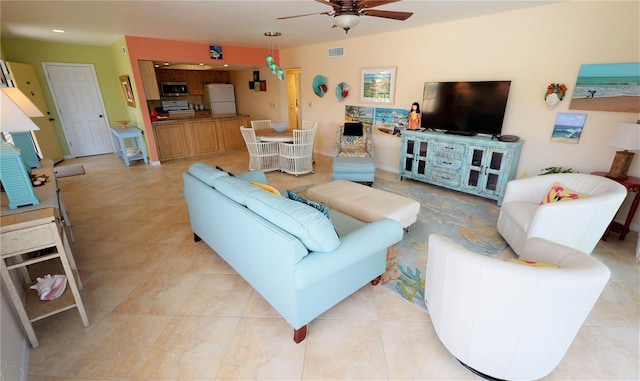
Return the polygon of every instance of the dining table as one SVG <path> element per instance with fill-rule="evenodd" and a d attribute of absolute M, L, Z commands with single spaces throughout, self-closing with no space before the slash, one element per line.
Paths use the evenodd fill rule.
<path fill-rule="evenodd" d="M 257 140 L 264 142 L 293 142 L 293 131 L 295 130 L 290 128 L 282 132 L 278 132 L 272 129 L 261 129 L 255 131 Z"/>

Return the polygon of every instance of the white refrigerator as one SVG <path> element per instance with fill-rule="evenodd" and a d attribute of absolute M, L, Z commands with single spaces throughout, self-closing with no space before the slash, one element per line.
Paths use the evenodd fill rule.
<path fill-rule="evenodd" d="M 204 99 L 205 105 L 209 107 L 213 115 L 236 114 L 236 109 L 234 87 L 232 84 L 206 84 L 204 87 Z"/>

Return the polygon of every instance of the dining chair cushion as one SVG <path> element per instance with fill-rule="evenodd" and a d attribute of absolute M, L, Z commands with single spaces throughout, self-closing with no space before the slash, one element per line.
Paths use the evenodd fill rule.
<path fill-rule="evenodd" d="M 229 175 L 226 171 L 222 171 L 212 167 L 209 165 L 202 162 L 197 162 L 189 165 L 189 173 L 200 180 L 208 185 L 213 187 L 216 179 L 220 177 L 229 177 Z"/>
<path fill-rule="evenodd" d="M 332 251 L 340 246 L 340 240 L 331 221 L 327 218 L 319 211 L 304 204 L 284 197 L 279 197 L 267 192 L 255 192 L 248 195 L 246 199 L 247 206 L 250 210 L 299 239 L 306 248 L 310 251 L 327 252 Z"/>
<path fill-rule="evenodd" d="M 244 206 L 247 206 L 246 200 L 248 195 L 254 192 L 262 191 L 260 187 L 255 186 L 248 182 L 234 177 L 229 176 L 225 177 L 220 177 L 214 181 L 214 188 L 221 193 L 236 202 Z"/>

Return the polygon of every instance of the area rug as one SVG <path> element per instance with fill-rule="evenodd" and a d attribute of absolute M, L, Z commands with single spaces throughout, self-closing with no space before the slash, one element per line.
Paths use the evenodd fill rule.
<path fill-rule="evenodd" d="M 508 246 L 496 229 L 499 207 L 493 201 L 409 180 L 397 181 L 377 179 L 372 187 L 411 198 L 421 203 L 421 207 L 417 222 L 410 226 L 410 231 L 405 233 L 402 241 L 393 247 L 387 259 L 387 269 L 380 282 L 387 288 L 419 307 L 426 310 L 424 302 L 424 291 L 429 235 L 436 233 L 447 237 L 453 241 L 475 252 L 486 255 L 496 256 Z"/>

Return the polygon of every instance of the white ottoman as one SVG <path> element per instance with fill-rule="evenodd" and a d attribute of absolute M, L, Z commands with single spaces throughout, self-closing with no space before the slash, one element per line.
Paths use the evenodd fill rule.
<path fill-rule="evenodd" d="M 336 180 L 307 189 L 306 196 L 310 199 L 323 204 L 365 222 L 371 222 L 386 218 L 394 219 L 406 229 L 416 221 L 420 208 L 420 203 L 412 199 L 349 181 L 343 180 Z"/>

